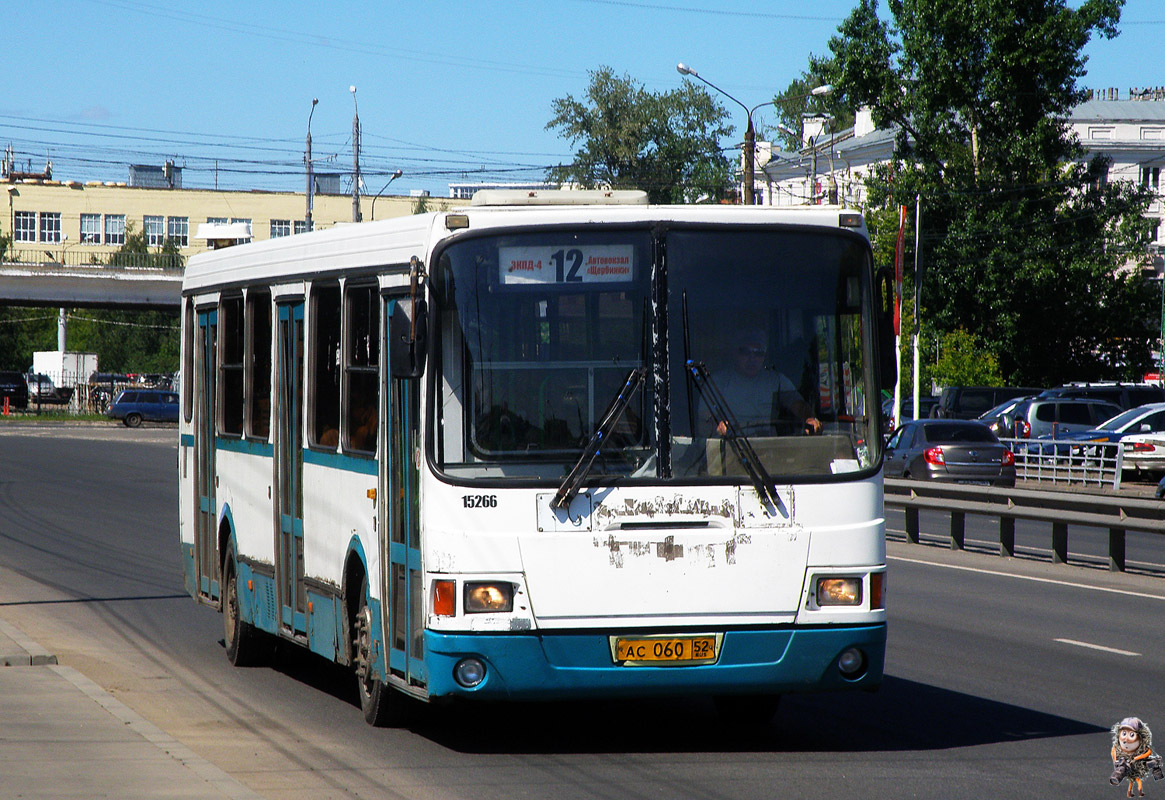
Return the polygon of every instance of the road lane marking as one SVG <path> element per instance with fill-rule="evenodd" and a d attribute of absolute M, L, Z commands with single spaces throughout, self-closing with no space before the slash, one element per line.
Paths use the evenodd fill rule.
<path fill-rule="evenodd" d="M 1064 580 L 1021 575 L 995 570 L 991 570 L 960 565 L 947 564 L 931 561 L 887 555 L 887 561 L 891 560 L 963 571 L 975 573 L 1064 586 L 1139 598 L 1165 601 L 1165 596 L 1154 594 L 1091 585 Z"/>
<path fill-rule="evenodd" d="M 1120 655 L 1132 657 L 1138 657 L 1142 655 L 1141 653 L 1119 649 L 1075 640 L 1061 638 L 1057 638 L 1052 641 L 1092 649 Z"/>

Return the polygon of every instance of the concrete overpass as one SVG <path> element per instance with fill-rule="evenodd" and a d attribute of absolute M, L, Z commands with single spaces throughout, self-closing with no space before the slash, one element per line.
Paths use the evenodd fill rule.
<path fill-rule="evenodd" d="M 5 262 L 0 264 L 0 304 L 22 306 L 73 307 L 175 310 L 179 307 L 183 270 L 155 267 L 115 267 L 100 265 L 71 266 L 53 262 L 39 264 Z"/>

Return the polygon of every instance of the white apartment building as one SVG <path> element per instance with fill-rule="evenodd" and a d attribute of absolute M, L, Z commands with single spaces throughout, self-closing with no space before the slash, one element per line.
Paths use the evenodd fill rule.
<path fill-rule="evenodd" d="M 861 207 L 865 201 L 863 182 L 875 165 L 892 159 L 896 131 L 875 129 L 868 111 L 859 111 L 853 128 L 831 133 L 826 120 L 807 118 L 803 135 L 804 147 L 795 153 L 773 150 L 770 144 L 759 145 L 754 187 L 757 203 L 768 205 L 828 203 L 835 186 L 837 201 L 850 207 Z M 1165 210 L 1161 198 L 1161 173 L 1165 163 L 1165 89 L 1130 90 L 1131 99 L 1120 100 L 1118 90 L 1108 89 L 1074 108 L 1067 121 L 1090 157 L 1100 153 L 1110 158 L 1109 180 L 1136 181 L 1157 191 L 1158 198 L 1147 211 L 1158 224 L 1154 239 L 1155 247 L 1165 251 Z"/>

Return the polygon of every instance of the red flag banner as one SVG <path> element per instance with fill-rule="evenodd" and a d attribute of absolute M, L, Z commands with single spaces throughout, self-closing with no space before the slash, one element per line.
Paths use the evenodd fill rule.
<path fill-rule="evenodd" d="M 905 228 L 907 216 L 907 207 L 903 204 L 900 208 L 900 218 L 895 251 L 895 291 L 893 325 L 895 335 L 899 335 L 901 328 L 901 314 Z"/>

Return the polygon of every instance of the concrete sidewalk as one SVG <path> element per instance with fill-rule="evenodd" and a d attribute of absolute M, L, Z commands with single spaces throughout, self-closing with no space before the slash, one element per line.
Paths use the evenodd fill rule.
<path fill-rule="evenodd" d="M 0 619 L 0 786 L 4 798 L 192 798 L 233 798 L 250 800 L 261 797 L 150 723 L 72 667 L 57 664 L 57 658 L 12 625 Z"/>

